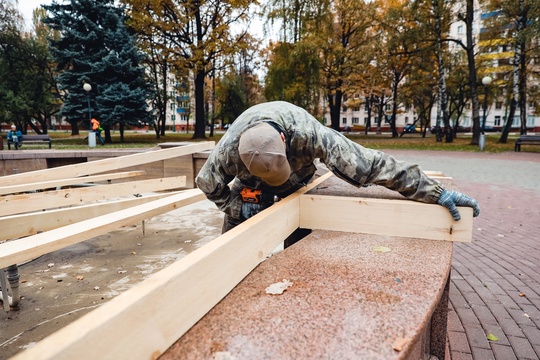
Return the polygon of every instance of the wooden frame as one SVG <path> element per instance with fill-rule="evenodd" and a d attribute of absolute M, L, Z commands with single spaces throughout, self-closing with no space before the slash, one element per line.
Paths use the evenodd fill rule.
<path fill-rule="evenodd" d="M 35 346 L 16 355 L 13 359 L 95 359 L 156 359 L 214 306 L 296 228 L 313 226 L 302 213 L 309 211 L 317 218 L 315 228 L 329 227 L 333 220 L 322 219 L 322 211 L 313 208 L 324 209 L 324 214 L 335 213 L 337 217 L 355 211 L 361 211 L 374 204 L 382 209 L 397 206 L 402 212 L 408 212 L 414 207 L 410 220 L 420 211 L 447 211 L 438 205 L 419 204 L 411 201 L 391 200 L 386 202 L 375 199 L 345 198 L 304 194 L 332 175 L 327 173 L 306 187 L 274 205 L 154 275 L 95 310 L 50 336 Z M 457 223 L 449 216 L 443 216 L 440 232 L 446 232 Z M 461 208 L 462 218 L 467 224 L 472 222 L 472 211 Z M 392 225 L 385 222 L 384 227 L 388 229 Z M 420 223 L 419 227 L 425 225 L 420 218 Z M 357 230 L 356 225 L 349 227 Z"/>

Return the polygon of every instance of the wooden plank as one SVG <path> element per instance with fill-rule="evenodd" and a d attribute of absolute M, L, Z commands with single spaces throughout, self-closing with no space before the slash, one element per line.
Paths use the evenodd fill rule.
<path fill-rule="evenodd" d="M 2 229 L 0 240 L 14 239 L 35 234 L 68 225 L 94 217 L 121 210 L 173 195 L 179 192 L 146 195 L 139 197 L 125 198 L 112 201 L 88 204 L 75 207 L 71 207 L 38 212 L 0 217 L 0 229 Z"/>
<path fill-rule="evenodd" d="M 6 267 L 13 264 L 17 264 L 65 247 L 106 233 L 124 226 L 130 225 L 160 214 L 203 200 L 206 196 L 198 189 L 192 189 L 144 204 L 139 205 L 123 210 L 96 217 L 38 234 L 0 244 L 0 268 Z"/>
<path fill-rule="evenodd" d="M 155 274 L 144 281 L 40 342 L 35 346 L 16 355 L 13 359 L 57 359 L 156 359 L 216 304 L 292 232 L 299 226 L 299 196 L 317 185 L 333 174 L 327 173 L 304 188 L 284 199 L 209 243 Z"/>
<path fill-rule="evenodd" d="M 145 171 L 129 171 L 127 172 L 112 173 L 97 175 L 80 177 L 76 178 L 69 178 L 58 180 L 45 181 L 0 187 L 0 195 L 11 194 L 23 192 L 47 189 L 64 186 L 83 184 L 132 177 L 144 175 Z"/>
<path fill-rule="evenodd" d="M 151 192 L 174 189 L 185 187 L 186 183 L 185 176 L 178 176 L 167 178 L 143 180 L 117 184 L 99 185 L 83 188 L 77 188 L 16 195 L 8 195 L 0 197 L 0 216 L 10 215 L 65 206 L 81 204 L 92 201 L 105 200 L 122 196 L 141 194 L 147 192 Z"/>
<path fill-rule="evenodd" d="M 300 198 L 300 227 L 304 228 L 362 233 L 415 238 L 464 242 L 471 242 L 473 221 L 472 208 L 460 207 L 461 221 L 454 221 L 447 209 L 439 205 L 422 203 L 408 200 L 395 200 L 319 195 L 306 194 Z"/>
<path fill-rule="evenodd" d="M 147 152 L 93 161 L 89 163 L 80 163 L 59 167 L 17 174 L 0 177 L 0 187 L 34 182 L 37 177 L 42 181 L 56 180 L 73 177 L 77 177 L 109 171 L 115 171 L 119 169 L 158 161 L 191 154 L 196 152 L 213 149 L 215 142 L 199 142 L 191 144 L 167 149 L 157 150 L 152 150 Z"/>

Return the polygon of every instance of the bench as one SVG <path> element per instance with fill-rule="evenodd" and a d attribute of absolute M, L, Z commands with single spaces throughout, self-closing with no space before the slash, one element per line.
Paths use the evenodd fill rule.
<path fill-rule="evenodd" d="M 45 134 L 41 134 L 43 135 L 23 135 L 22 138 L 22 144 L 35 143 L 42 143 L 47 142 L 50 150 L 52 146 L 52 142 L 50 136 Z M 13 144 L 12 140 L 8 140 L 8 149 L 11 149 L 11 144 Z"/>
<path fill-rule="evenodd" d="M 521 145 L 540 145 L 540 135 L 522 135 L 517 139 L 515 141 L 515 151 L 519 152 L 520 150 L 521 152 Z"/>

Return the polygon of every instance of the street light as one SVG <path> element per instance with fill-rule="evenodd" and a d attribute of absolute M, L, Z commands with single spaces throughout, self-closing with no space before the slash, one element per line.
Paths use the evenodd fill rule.
<path fill-rule="evenodd" d="M 89 147 L 95 147 L 96 145 L 95 133 L 92 131 L 91 116 L 90 95 L 90 91 L 92 90 L 92 86 L 88 83 L 85 82 L 83 85 L 83 89 L 87 92 L 88 112 L 89 120 L 88 144 Z"/>
<path fill-rule="evenodd" d="M 482 83 L 484 87 L 484 93 L 483 114 L 483 119 L 482 123 L 481 130 L 479 145 L 481 151 L 485 150 L 485 131 L 486 115 L 487 107 L 488 89 L 493 79 L 489 76 L 484 76 L 482 79 Z"/>

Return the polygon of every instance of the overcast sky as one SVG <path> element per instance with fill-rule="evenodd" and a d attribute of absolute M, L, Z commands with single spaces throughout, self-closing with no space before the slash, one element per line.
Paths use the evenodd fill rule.
<path fill-rule="evenodd" d="M 53 0 L 18 0 L 18 7 L 24 18 L 27 28 L 30 29 L 32 25 L 33 10 L 39 7 L 43 4 L 49 5 Z"/>

